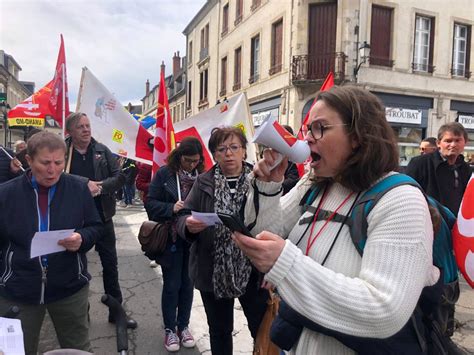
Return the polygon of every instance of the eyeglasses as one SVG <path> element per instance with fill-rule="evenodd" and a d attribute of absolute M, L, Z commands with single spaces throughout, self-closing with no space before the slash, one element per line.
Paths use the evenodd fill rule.
<path fill-rule="evenodd" d="M 199 164 L 201 161 L 201 159 L 192 159 L 185 156 L 182 156 L 182 160 L 183 158 L 184 163 L 191 164 Z"/>
<path fill-rule="evenodd" d="M 311 133 L 311 134 L 315 140 L 321 139 L 325 130 L 331 127 L 338 126 L 346 126 L 349 124 L 332 124 L 324 125 L 319 121 L 314 121 L 309 124 L 306 125 L 307 131 L 307 133 Z"/>
<path fill-rule="evenodd" d="M 232 144 L 228 146 L 220 146 L 216 148 L 216 153 L 218 153 L 222 155 L 225 155 L 229 149 L 233 154 L 238 152 L 241 147 L 242 149 L 242 146 L 237 144 Z"/>

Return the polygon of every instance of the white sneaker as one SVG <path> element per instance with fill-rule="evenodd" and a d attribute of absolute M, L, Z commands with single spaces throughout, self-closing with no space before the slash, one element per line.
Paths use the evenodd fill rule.
<path fill-rule="evenodd" d="M 180 340 L 176 333 L 172 331 L 173 330 L 167 328 L 166 330 L 165 328 L 165 335 L 164 346 L 167 351 L 172 352 L 176 352 L 180 350 Z"/>
<path fill-rule="evenodd" d="M 182 331 L 178 331 L 178 335 L 181 341 L 181 344 L 186 348 L 192 348 L 195 346 L 195 342 L 194 338 L 191 333 L 188 327 L 185 327 Z"/>

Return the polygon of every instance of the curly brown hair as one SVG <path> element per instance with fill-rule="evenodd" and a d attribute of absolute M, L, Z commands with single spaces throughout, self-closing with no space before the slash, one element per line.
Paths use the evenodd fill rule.
<path fill-rule="evenodd" d="M 338 112 L 343 122 L 347 124 L 346 131 L 358 142 L 358 146 L 349 157 L 343 170 L 334 180 L 355 191 L 362 191 L 367 189 L 377 180 L 387 173 L 398 169 L 398 149 L 395 135 L 385 116 L 385 108 L 378 97 L 366 90 L 353 86 L 336 86 L 327 91 L 319 92 L 315 100 L 321 100 L 332 109 Z"/>

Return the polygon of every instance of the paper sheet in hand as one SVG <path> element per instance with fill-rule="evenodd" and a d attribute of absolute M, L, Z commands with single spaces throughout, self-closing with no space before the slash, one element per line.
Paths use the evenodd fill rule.
<path fill-rule="evenodd" d="M 0 317 L 0 349 L 4 354 L 19 355 L 25 355 L 24 348 L 23 335 L 21 325 L 21 321 L 17 319 L 13 319 Z"/>
<path fill-rule="evenodd" d="M 222 224 L 222 222 L 219 218 L 216 213 L 205 213 L 193 211 L 191 211 L 193 217 L 204 223 L 208 226 L 213 226 L 216 224 Z"/>
<path fill-rule="evenodd" d="M 31 247 L 30 257 L 32 258 L 37 256 L 49 254 L 66 250 L 63 246 L 58 245 L 58 241 L 66 238 L 72 235 L 75 229 L 69 229 L 67 230 L 61 230 L 41 232 L 36 232 L 32 240 Z"/>

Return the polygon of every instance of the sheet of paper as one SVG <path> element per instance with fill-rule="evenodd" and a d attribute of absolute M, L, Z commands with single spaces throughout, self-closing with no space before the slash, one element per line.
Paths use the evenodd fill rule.
<path fill-rule="evenodd" d="M 21 325 L 21 321 L 17 319 L 12 319 L 8 318 L 0 317 L 0 350 L 3 354 L 20 355 L 25 355 L 24 348 L 23 335 Z"/>
<path fill-rule="evenodd" d="M 41 232 L 36 232 L 32 240 L 30 256 L 31 258 L 42 255 L 47 255 L 49 254 L 66 250 L 63 246 L 58 245 L 58 241 L 66 238 L 72 235 L 75 229 L 68 229 L 66 230 L 61 230 Z"/>
<path fill-rule="evenodd" d="M 216 213 L 205 213 L 201 212 L 191 211 L 193 217 L 203 222 L 208 226 L 213 226 L 216 224 L 222 224 L 222 222 L 219 218 Z"/>

